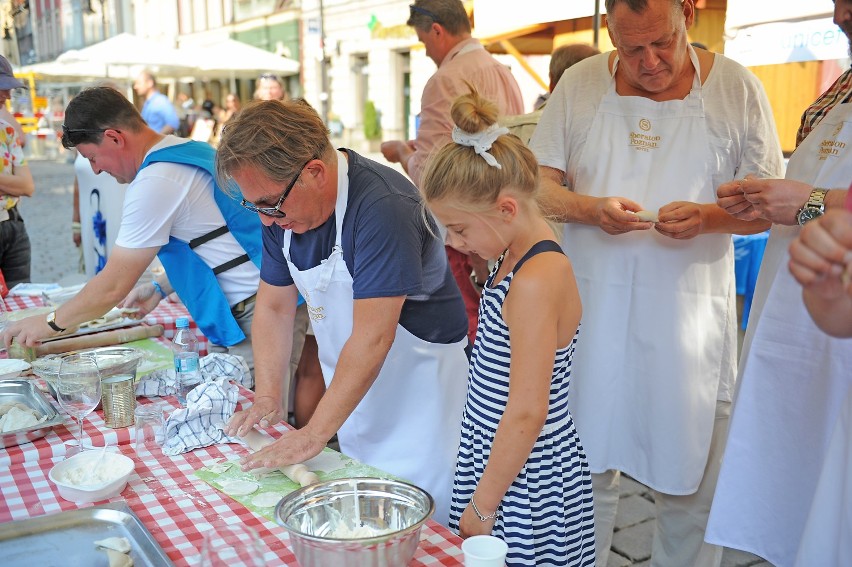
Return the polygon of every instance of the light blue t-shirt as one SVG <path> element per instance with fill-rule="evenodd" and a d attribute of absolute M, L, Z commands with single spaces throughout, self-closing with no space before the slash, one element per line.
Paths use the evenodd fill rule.
<path fill-rule="evenodd" d="M 153 96 L 146 100 L 141 111 L 141 115 L 143 119 L 151 129 L 157 132 L 161 132 L 164 126 L 169 125 L 176 131 L 179 126 L 179 119 L 176 110 L 167 97 L 160 92 L 156 92 Z"/>

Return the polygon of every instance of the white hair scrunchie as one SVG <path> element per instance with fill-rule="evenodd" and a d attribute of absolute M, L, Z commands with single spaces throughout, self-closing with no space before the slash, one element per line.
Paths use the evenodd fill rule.
<path fill-rule="evenodd" d="M 502 127 L 495 123 L 488 128 L 480 132 L 472 133 L 461 130 L 458 126 L 454 127 L 452 133 L 452 138 L 454 142 L 460 145 L 472 147 L 477 154 L 481 156 L 490 166 L 502 169 L 501 165 L 492 154 L 488 153 L 494 142 L 499 136 L 510 133 L 507 127 Z"/>

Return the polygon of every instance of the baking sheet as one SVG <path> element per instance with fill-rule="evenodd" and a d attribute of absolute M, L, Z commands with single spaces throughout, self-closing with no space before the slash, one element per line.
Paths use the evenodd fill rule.
<path fill-rule="evenodd" d="M 63 423 L 63 418 L 34 383 L 28 380 L 1 380 L 0 385 L 0 404 L 20 402 L 37 411 L 42 415 L 48 415 L 47 419 L 43 422 L 30 427 L 16 430 L 0 434 L 0 448 L 4 448 L 22 444 L 44 437 L 53 426 Z"/>
<path fill-rule="evenodd" d="M 136 567 L 157 567 L 174 565 L 139 519 L 124 502 L 118 502 L 0 524 L 0 562 L 7 567 L 17 566 L 62 567 L 72 566 L 105 567 L 109 564 L 106 553 L 97 549 L 93 542 L 110 537 L 125 537 L 130 541 L 132 549 L 129 553 Z"/>
<path fill-rule="evenodd" d="M 275 506 L 280 498 L 298 489 L 300 485 L 287 478 L 280 470 L 261 472 L 243 472 L 237 460 L 221 461 L 194 471 L 196 476 L 256 513 L 276 523 Z M 373 467 L 359 462 L 332 449 L 326 447 L 320 454 L 305 462 L 308 469 L 317 474 L 320 481 L 358 477 L 375 477 L 396 480 L 405 480 Z M 260 486 L 252 494 L 237 496 L 229 495 L 222 489 L 234 480 L 245 480 L 255 482 Z M 258 506 L 258 497 L 269 498 L 270 506 Z"/>

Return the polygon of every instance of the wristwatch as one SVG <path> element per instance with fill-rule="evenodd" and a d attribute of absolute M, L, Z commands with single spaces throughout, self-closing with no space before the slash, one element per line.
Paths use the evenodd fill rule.
<path fill-rule="evenodd" d="M 55 321 L 56 311 L 52 311 L 47 315 L 46 320 L 47 324 L 56 332 L 64 332 L 66 329 L 58 326 Z"/>
<path fill-rule="evenodd" d="M 825 210 L 824 200 L 828 190 L 826 189 L 814 188 L 810 194 L 808 200 L 802 208 L 798 212 L 796 218 L 798 225 L 802 226 L 807 222 L 823 215 Z"/>

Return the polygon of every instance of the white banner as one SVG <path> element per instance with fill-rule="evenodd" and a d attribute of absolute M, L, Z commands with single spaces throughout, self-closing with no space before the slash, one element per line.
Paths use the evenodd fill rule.
<path fill-rule="evenodd" d="M 812 19 L 825 16 L 830 17 L 833 12 L 833 4 L 831 0 L 728 0 L 726 12 L 726 27 L 730 30 L 750 26 L 774 22 Z"/>
<path fill-rule="evenodd" d="M 849 41 L 845 34 L 834 24 L 831 18 L 818 19 L 795 22 L 779 22 L 753 26 L 737 29 L 733 38 L 726 38 L 724 54 L 745 66 L 766 65 L 805 61 L 846 59 L 849 54 Z"/>

